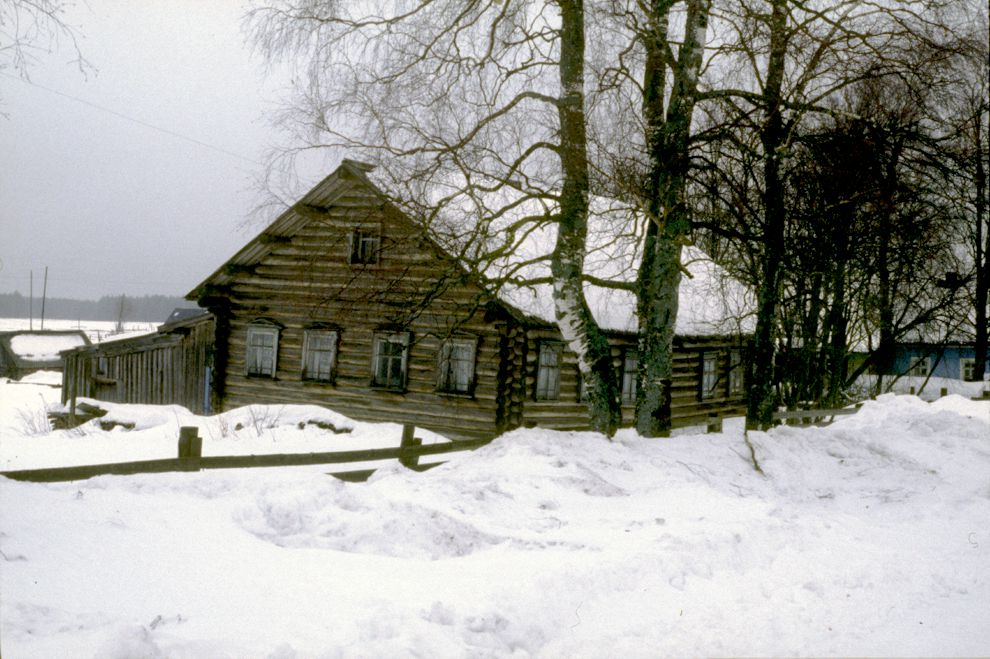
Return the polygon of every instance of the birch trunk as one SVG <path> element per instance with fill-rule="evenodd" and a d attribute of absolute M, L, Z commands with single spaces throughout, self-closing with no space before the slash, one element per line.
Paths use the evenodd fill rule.
<path fill-rule="evenodd" d="M 608 341 L 590 312 L 583 291 L 583 271 L 585 255 L 589 201 L 589 186 L 584 97 L 584 13 L 582 0 L 560 0 L 561 20 L 559 69 L 561 92 L 558 108 L 560 127 L 559 155 L 564 176 L 560 199 L 557 239 L 551 262 L 554 301 L 557 325 L 568 347 L 577 357 L 579 370 L 585 386 L 591 427 L 611 437 L 622 421 L 616 377 Z"/>

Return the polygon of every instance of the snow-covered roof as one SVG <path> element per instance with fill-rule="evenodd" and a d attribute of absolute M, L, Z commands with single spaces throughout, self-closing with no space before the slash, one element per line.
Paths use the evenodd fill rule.
<path fill-rule="evenodd" d="M 0 342 L 5 343 L 10 354 L 22 368 L 35 368 L 43 366 L 57 366 L 61 364 L 60 352 L 90 344 L 84 332 L 75 330 L 69 331 L 46 331 L 42 330 L 34 331 L 22 331 L 12 332 L 0 334 Z"/>
<path fill-rule="evenodd" d="M 60 351 L 68 350 L 86 344 L 85 337 L 80 334 L 60 334 L 28 333 L 13 336 L 10 342 L 11 348 L 15 354 L 27 361 L 39 362 L 58 361 Z"/>
<path fill-rule="evenodd" d="M 531 282 L 550 278 L 550 258 L 556 239 L 556 226 L 547 219 L 556 210 L 552 199 L 495 199 L 491 206 L 500 209 L 495 218 L 484 217 L 475 198 L 463 200 L 463 206 L 451 205 L 447 216 L 436 219 L 425 229 L 432 241 L 471 272 L 480 272 L 482 283 L 499 300 L 526 318 L 553 324 L 555 316 L 551 284 Z M 755 295 L 695 246 L 684 246 L 681 259 L 688 274 L 682 277 L 679 292 L 679 310 L 675 332 L 680 335 L 703 336 L 753 332 Z M 192 299 L 202 297 L 211 286 L 228 285 L 240 267 L 256 264 L 269 253 L 274 237 L 292 237 L 310 218 L 305 209 L 331 206 L 344 187 L 364 186 L 381 200 L 394 201 L 370 176 L 370 166 L 346 159 L 341 166 L 307 193 L 186 297 Z M 595 279 L 627 285 L 634 282 L 641 257 L 646 220 L 631 206 L 610 199 L 594 198 L 591 205 L 585 273 Z M 595 319 L 604 330 L 633 333 L 637 332 L 636 299 L 632 290 L 602 286 L 586 282 L 585 295 Z M 531 218 L 525 229 L 518 228 Z"/>
<path fill-rule="evenodd" d="M 748 288 L 732 277 L 699 248 L 687 244 L 682 249 L 681 260 L 684 267 L 678 293 L 679 305 L 675 331 L 679 335 L 704 336 L 752 332 L 754 321 L 755 297 Z M 618 285 L 634 283 L 642 257 L 646 219 L 634 209 L 611 200 L 596 198 L 591 202 L 584 272 L 591 277 Z M 550 275 L 550 257 L 556 241 L 556 226 L 549 225 L 531 233 L 513 249 L 512 256 L 492 264 L 488 270 L 488 275 L 498 280 L 500 273 L 511 271 L 518 282 L 498 287 L 498 298 L 527 315 L 549 323 L 554 323 L 555 314 L 551 283 L 526 284 L 524 280 L 546 280 Z M 609 331 L 637 333 L 636 294 L 628 288 L 616 288 L 585 282 L 584 289 L 589 308 L 600 327 Z M 514 263 L 524 260 L 531 264 L 521 270 L 512 270 Z"/>

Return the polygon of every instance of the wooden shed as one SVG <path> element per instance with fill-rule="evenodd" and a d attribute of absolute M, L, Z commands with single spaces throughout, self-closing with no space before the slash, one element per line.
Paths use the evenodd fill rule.
<path fill-rule="evenodd" d="M 18 379 L 34 372 L 44 370 L 63 371 L 63 360 L 59 353 L 77 346 L 87 346 L 91 343 L 83 330 L 22 330 L 16 331 L 0 332 L 0 377 Z"/>
<path fill-rule="evenodd" d="M 62 399 L 64 404 L 74 397 L 87 397 L 111 402 L 149 404 L 179 404 L 198 414 L 209 414 L 212 408 L 212 359 L 214 348 L 214 318 L 202 309 L 178 309 L 173 311 L 168 320 L 153 333 L 76 348 L 64 354 L 66 367 L 63 373 Z"/>
<path fill-rule="evenodd" d="M 294 204 L 186 297 L 209 309 L 216 319 L 215 390 L 222 410 L 253 403 L 323 405 L 359 420 L 413 423 L 456 439 L 488 437 L 514 427 L 535 425 L 559 429 L 588 428 L 576 362 L 545 313 L 547 296 L 538 289 L 491 293 L 419 225 L 394 206 L 369 177 L 370 167 L 348 160 Z M 743 337 L 739 332 L 714 331 L 678 335 L 673 413 L 676 424 L 702 422 L 709 412 L 735 414 L 744 412 Z M 624 420 L 631 424 L 635 395 L 635 333 L 618 320 L 607 323 L 616 367 L 623 379 Z M 595 300 L 604 309 L 618 309 L 614 299 Z"/>

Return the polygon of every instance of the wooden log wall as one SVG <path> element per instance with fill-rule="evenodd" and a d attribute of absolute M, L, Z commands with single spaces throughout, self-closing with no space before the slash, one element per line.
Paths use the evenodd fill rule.
<path fill-rule="evenodd" d="M 500 396 L 499 367 L 505 324 L 486 321 L 481 289 L 448 278 L 457 274 L 412 233 L 412 227 L 379 207 L 377 201 L 353 190 L 337 200 L 329 211 L 311 219 L 288 240 L 273 245 L 270 252 L 253 266 L 237 274 L 230 285 L 228 355 L 225 366 L 223 410 L 250 404 L 319 404 L 359 420 L 412 423 L 458 440 L 491 437 L 496 429 Z M 371 386 L 374 334 L 389 327 L 411 332 L 406 389 L 400 393 Z M 447 394 L 436 391 L 441 341 L 452 334 L 476 338 L 475 388 L 471 395 Z M 339 328 L 336 374 L 333 384 L 302 380 L 303 339 L 306 329 L 317 323 Z M 280 326 L 275 378 L 246 375 L 246 333 L 252 322 L 264 318 Z M 377 264 L 350 265 L 347 237 L 356 226 L 373 226 L 381 230 L 381 255 Z M 417 303 L 435 296 L 423 309 Z"/>
<path fill-rule="evenodd" d="M 730 395 L 728 391 L 729 352 L 741 349 L 738 339 L 720 338 L 687 338 L 679 337 L 675 340 L 674 375 L 672 393 L 672 424 L 676 427 L 704 424 L 710 412 L 724 417 L 745 414 L 745 399 L 742 393 Z M 560 395 L 557 401 L 536 401 L 535 394 L 539 345 L 541 341 L 561 341 L 558 333 L 548 330 L 533 330 L 528 333 L 525 363 L 525 404 L 522 424 L 562 430 L 579 430 L 588 428 L 586 404 L 580 400 L 581 385 L 576 356 L 569 350 L 563 349 L 560 373 Z M 704 353 L 716 353 L 719 379 L 713 396 L 701 398 L 702 361 Z M 621 377 L 622 361 L 625 348 L 635 348 L 636 342 L 634 336 L 610 337 L 614 367 Z M 635 425 L 635 404 L 630 402 L 622 405 L 622 426 Z"/>

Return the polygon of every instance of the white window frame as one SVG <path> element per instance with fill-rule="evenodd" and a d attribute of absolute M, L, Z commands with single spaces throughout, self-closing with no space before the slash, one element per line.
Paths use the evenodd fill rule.
<path fill-rule="evenodd" d="M 245 363 L 246 375 L 253 377 L 262 377 L 275 378 L 277 371 L 277 363 L 280 329 L 275 325 L 258 323 L 248 326 L 246 334 Z M 266 337 L 271 337 L 271 346 L 263 345 L 261 340 Z"/>
<path fill-rule="evenodd" d="M 373 339 L 373 353 L 371 386 L 394 391 L 401 391 L 405 389 L 408 376 L 408 360 L 410 337 L 410 332 L 375 332 Z M 397 363 L 399 367 L 398 378 L 393 378 L 393 366 Z M 392 346 L 399 346 L 400 350 L 397 354 Z M 385 347 L 389 346 L 387 353 Z"/>
<path fill-rule="evenodd" d="M 625 350 L 623 357 L 621 384 L 621 402 L 624 404 L 635 404 L 638 385 L 638 350 L 630 348 Z"/>
<path fill-rule="evenodd" d="M 537 375 L 534 395 L 536 401 L 555 401 L 560 399 L 560 377 L 563 345 L 559 343 L 553 342 L 541 342 L 539 346 L 537 365 Z"/>
<path fill-rule="evenodd" d="M 912 377 L 929 377 L 932 369 L 932 359 L 930 356 L 924 357 L 915 357 L 913 356 L 908 358 L 908 369 L 905 375 Z"/>
<path fill-rule="evenodd" d="M 732 395 L 739 394 L 744 391 L 744 369 L 741 350 L 733 350 L 729 352 L 728 394 Z"/>
<path fill-rule="evenodd" d="M 443 340 L 438 357 L 438 374 L 437 391 L 447 393 L 469 395 L 473 393 L 475 384 L 475 370 L 478 338 L 468 337 L 454 337 Z"/>
<path fill-rule="evenodd" d="M 339 334 L 337 330 L 321 328 L 312 328 L 304 331 L 304 336 L 302 354 L 302 367 L 301 378 L 306 381 L 323 382 L 333 382 L 336 368 Z"/>
<path fill-rule="evenodd" d="M 354 228 L 348 237 L 348 263 L 352 265 L 374 265 L 379 263 L 381 243 L 381 228 L 376 226 L 359 226 Z"/>
<path fill-rule="evenodd" d="M 972 375 L 975 371 L 975 365 L 976 361 L 975 357 L 960 357 L 960 379 L 964 381 L 972 381 Z M 967 377 L 967 368 L 970 373 L 970 377 Z"/>
<path fill-rule="evenodd" d="M 703 399 L 709 399 L 715 397 L 716 390 L 718 383 L 718 352 L 702 352 L 701 359 L 700 397 Z"/>

